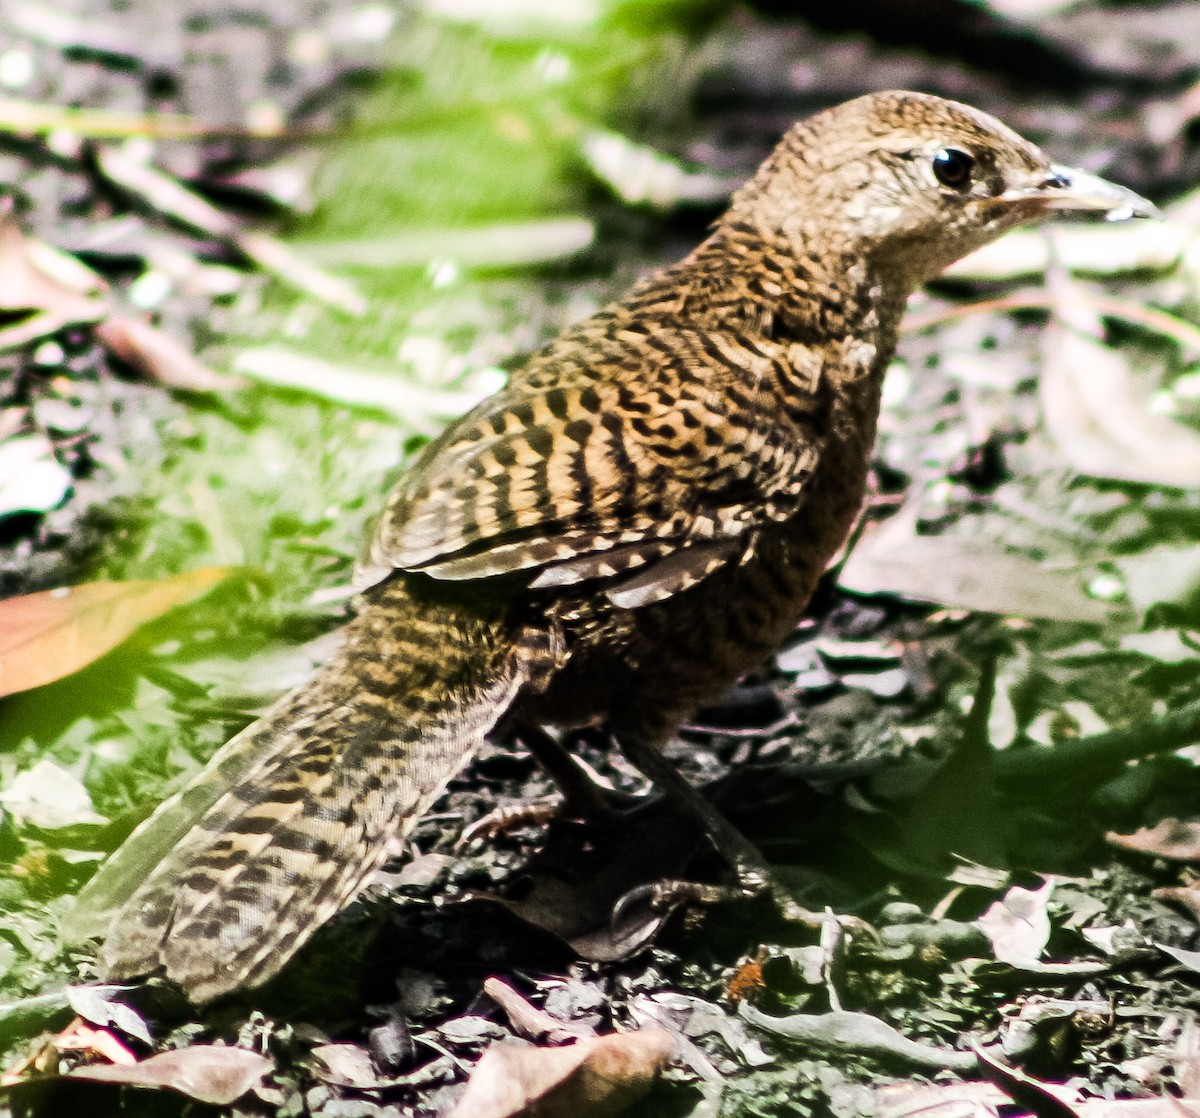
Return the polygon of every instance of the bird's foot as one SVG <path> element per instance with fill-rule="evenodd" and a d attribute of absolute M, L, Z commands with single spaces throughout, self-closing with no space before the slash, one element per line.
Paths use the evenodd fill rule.
<path fill-rule="evenodd" d="M 528 827 L 544 827 L 563 820 L 577 820 L 598 828 L 618 829 L 627 824 L 640 808 L 644 807 L 649 797 L 596 787 L 595 794 L 584 797 L 583 802 L 571 795 L 494 808 L 466 827 L 456 843 L 456 849 L 461 850 L 474 840 L 490 841 Z"/>
<path fill-rule="evenodd" d="M 827 907 L 819 911 L 810 909 L 800 904 L 769 868 L 760 860 L 741 857 L 736 860 L 734 868 L 738 879 L 738 891 L 743 899 L 751 899 L 764 896 L 768 897 L 782 921 L 821 931 L 823 940 L 832 936 L 843 942 L 848 939 L 878 939 L 878 934 L 872 926 L 857 916 L 837 913 Z"/>
<path fill-rule="evenodd" d="M 498 807 L 491 810 L 466 827 L 455 844 L 455 849 L 461 851 L 477 839 L 488 842 L 528 827 L 545 827 L 562 815 L 562 802 L 556 799 Z"/>

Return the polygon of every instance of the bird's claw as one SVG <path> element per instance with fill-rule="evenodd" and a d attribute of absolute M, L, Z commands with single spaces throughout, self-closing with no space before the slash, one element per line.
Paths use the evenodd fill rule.
<path fill-rule="evenodd" d="M 631 889 L 622 895 L 614 905 L 610 922 L 614 928 L 622 924 L 635 908 L 644 906 L 657 915 L 664 916 L 684 904 L 707 907 L 744 899 L 746 894 L 740 889 L 679 879 L 661 879 Z"/>

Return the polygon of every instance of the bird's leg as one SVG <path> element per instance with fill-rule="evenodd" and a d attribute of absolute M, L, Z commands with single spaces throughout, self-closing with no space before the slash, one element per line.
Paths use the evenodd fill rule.
<path fill-rule="evenodd" d="M 542 728 L 535 726 L 522 726 L 513 735 L 533 756 L 562 792 L 566 811 L 590 821 L 607 822 L 619 818 L 621 813 L 618 798 L 612 789 L 603 787 L 592 773 L 558 740 Z"/>
<path fill-rule="evenodd" d="M 645 899 L 646 888 L 653 891 L 663 905 L 683 899 L 704 903 L 718 903 L 768 894 L 781 916 L 787 921 L 824 929 L 832 923 L 851 931 L 861 924 L 853 918 L 841 918 L 828 911 L 818 912 L 802 907 L 775 876 L 760 851 L 684 778 L 661 750 L 635 735 L 621 734 L 616 739 L 629 761 L 648 777 L 677 809 L 695 821 L 716 849 L 735 871 L 739 887 L 735 890 L 687 882 L 658 882 L 627 895 L 618 906 Z"/>
<path fill-rule="evenodd" d="M 605 826 L 618 826 L 627 819 L 628 812 L 644 797 L 628 796 L 601 784 L 589 768 L 557 739 L 542 728 L 531 725 L 522 725 L 507 735 L 525 747 L 551 778 L 562 794 L 562 801 L 544 801 L 497 809 L 487 813 L 464 830 L 457 845 L 461 847 L 477 837 L 492 837 L 528 826 L 544 826 L 566 816 Z"/>

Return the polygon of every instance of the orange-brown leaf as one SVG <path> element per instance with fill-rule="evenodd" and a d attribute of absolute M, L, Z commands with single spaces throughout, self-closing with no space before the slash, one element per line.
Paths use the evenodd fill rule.
<path fill-rule="evenodd" d="M 1151 827 L 1145 827 L 1130 834 L 1107 833 L 1106 840 L 1111 844 L 1126 850 L 1174 861 L 1200 861 L 1200 821 L 1166 818 Z"/>
<path fill-rule="evenodd" d="M 41 592 L 0 601 L 0 696 L 34 688 L 57 680 L 86 666 L 126 639 L 137 627 L 199 597 L 229 574 L 230 567 L 208 567 L 160 580 L 102 581 Z"/>

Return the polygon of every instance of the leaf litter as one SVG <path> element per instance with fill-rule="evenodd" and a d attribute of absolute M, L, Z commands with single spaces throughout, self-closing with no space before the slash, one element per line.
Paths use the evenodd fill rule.
<path fill-rule="evenodd" d="M 1185 756 L 1147 757 L 1155 748 L 1151 739 L 1135 766 L 1108 763 L 1075 772 L 1067 784 L 1048 775 L 1022 782 L 1020 764 L 1118 732 L 1154 738 L 1164 720 L 1196 700 L 1194 673 L 1185 654 L 1195 622 L 1192 581 L 1185 560 L 1196 536 L 1188 494 L 1161 478 L 1176 466 L 1159 463 L 1133 487 L 1098 488 L 1064 468 L 1060 452 L 1045 438 L 1022 359 L 1037 368 L 1041 331 L 1028 317 L 1002 319 L 994 313 L 973 323 L 945 321 L 934 335 L 906 339 L 904 354 L 910 383 L 885 418 L 878 479 L 880 499 L 871 516 L 902 507 L 899 517 L 866 532 L 842 572 L 843 593 L 831 589 L 800 636 L 812 645 L 803 655 L 782 659 L 768 678 L 689 728 L 685 763 L 693 780 L 709 781 L 734 815 L 789 869 L 806 867 L 817 875 L 815 895 L 821 903 L 844 899 L 879 924 L 881 945 L 855 944 L 833 967 L 834 993 L 854 1017 L 879 1022 L 903 1040 L 955 1053 L 954 1060 L 967 1066 L 966 1038 L 1018 1037 L 1009 1047 L 1027 1068 L 1042 1068 L 1046 1075 L 994 1070 L 996 1086 L 950 1082 L 918 1085 L 913 1079 L 880 1087 L 879 1069 L 861 1049 L 843 1048 L 832 1061 L 807 1044 L 798 1022 L 808 1017 L 828 1031 L 838 1020 L 823 1012 L 832 1003 L 827 966 L 809 967 L 800 955 L 814 944 L 786 944 L 787 933 L 770 925 L 686 908 L 669 921 L 663 913 L 638 913 L 633 936 L 643 950 L 630 960 L 619 949 L 625 934 L 611 926 L 614 900 L 625 892 L 602 887 L 604 863 L 592 877 L 571 874 L 592 841 L 548 835 L 543 866 L 529 859 L 534 839 L 502 836 L 455 856 L 452 846 L 459 828 L 503 795 L 523 802 L 545 790 L 526 760 L 485 753 L 474 775 L 457 782 L 443 806 L 419 828 L 416 840 L 432 872 L 395 875 L 394 888 L 408 903 L 368 902 L 336 930 L 334 954 L 349 956 L 355 918 L 399 939 L 408 966 L 416 959 L 425 972 L 394 983 L 395 967 L 374 991 L 377 1025 L 356 1024 L 338 1040 L 306 1033 L 301 1040 L 276 1018 L 251 1017 L 223 1034 L 269 1054 L 270 1077 L 250 1084 L 264 1106 L 337 1114 L 337 1104 L 358 1105 L 362 1113 L 388 1113 L 417 1099 L 451 1109 L 471 1065 L 482 1071 L 487 1052 L 513 1047 L 504 1030 L 546 1029 L 518 1060 L 522 1075 L 553 1075 L 533 1092 L 549 1106 L 578 1104 L 572 1083 L 593 1075 L 574 1062 L 565 1079 L 554 1079 L 559 1053 L 582 1045 L 547 1046 L 544 1039 L 603 1033 L 621 1047 L 640 1034 L 623 1030 L 630 1020 L 655 1021 L 671 1035 L 678 1057 L 668 1076 L 698 1097 L 696 1112 L 789 1113 L 833 1103 L 842 1112 L 906 1113 L 905 1106 L 1002 1108 L 1002 1098 L 1018 1098 L 1017 1109 L 1088 1108 L 1076 1087 L 1058 1093 L 1043 1086 L 1055 1078 L 1088 1075 L 1095 1091 L 1129 1096 L 1104 1105 L 1164 1106 L 1155 1100 L 1132 1098 L 1138 1090 L 1162 1090 L 1145 1067 L 1187 1054 L 1170 1029 L 1194 1012 L 1194 998 L 1174 977 L 1194 935 L 1194 920 L 1154 901 L 1186 887 L 1182 867 L 1170 868 L 1140 853 L 1106 864 L 1097 852 L 1098 819 L 1126 831 L 1151 818 L 1187 817 L 1196 782 Z M 241 281 L 224 290 L 232 305 L 216 309 L 215 322 L 227 324 L 262 308 L 266 327 L 245 327 L 252 340 L 304 345 L 303 357 L 323 362 L 313 387 L 328 399 L 364 409 L 381 408 L 367 392 L 338 390 L 339 371 L 387 370 L 401 332 L 440 334 L 452 319 L 433 304 L 433 291 L 467 307 L 482 285 L 471 269 L 520 264 L 519 256 L 481 252 L 474 257 L 435 237 L 425 249 L 433 266 L 402 298 L 430 301 L 425 322 L 405 322 L 401 331 L 374 306 L 360 326 L 352 327 L 320 309 L 285 301 L 282 307 Z M 337 582 L 348 570 L 352 536 L 368 510 L 327 500 L 328 487 L 297 476 L 292 490 L 313 496 L 276 496 L 293 522 L 269 527 L 214 497 L 202 468 L 160 494 L 165 515 L 196 507 L 203 514 L 178 521 L 204 527 L 180 544 L 163 571 L 194 566 L 177 560 L 199 546 L 237 558 L 267 555 L 267 566 L 282 582 L 293 576 L 302 595 Z M 788 118 L 807 112 L 810 85 L 799 59 L 830 59 L 824 78 L 814 80 L 831 92 L 830 75 L 868 73 L 880 81 L 902 63 L 885 50 L 863 65 L 864 47 L 796 25 L 789 28 L 789 68 L 781 107 L 759 112 L 745 132 L 777 130 L 773 112 Z M 667 127 L 647 145 L 631 134 L 622 147 L 669 174 L 646 195 L 672 205 L 685 201 L 695 183 L 678 176 L 709 165 L 702 154 L 717 154 L 710 176 L 715 199 L 721 182 L 737 178 L 724 144 L 696 142 L 687 151 Z M 167 756 L 179 707 L 192 712 L 188 726 L 207 726 L 216 711 L 186 682 L 187 664 L 167 657 L 152 669 L 171 715 L 155 714 L 149 705 L 121 713 Z M 1137 348 L 1115 330 L 1099 336 L 1094 313 L 1087 329 L 1122 360 L 1112 376 L 1137 406 L 1143 448 L 1164 432 L 1129 371 L 1150 353 L 1170 377 L 1179 367 L 1185 332 Z M 1187 226 L 1155 244 L 1133 245 L 1107 267 L 1102 258 L 1116 253 L 1116 241 L 1087 243 L 1061 251 L 1069 266 L 1110 276 L 1116 271 L 1170 269 L 1187 258 L 1191 242 Z M 184 182 L 171 165 L 180 156 L 164 149 L 130 167 L 108 158 L 108 168 L 141 199 L 145 212 L 133 238 L 150 259 L 147 224 L 190 203 L 187 193 L 155 194 L 159 184 Z M 590 905 L 590 931 L 619 961 L 598 968 L 559 962 L 554 948 L 503 922 L 521 904 L 531 905 L 540 926 L 563 930 Z M 564 286 L 579 292 L 548 313 L 518 299 L 488 321 L 498 332 L 533 343 L 563 320 L 602 300 L 611 288 L 577 283 L 572 275 Z M 920 594 L 890 585 L 883 551 L 867 576 L 855 576 L 853 564 L 893 522 L 904 528 L 906 537 L 893 539 L 899 556 L 913 540 L 937 545 L 906 564 L 925 575 Z M 0 855 L 32 881 L 77 881 L 54 860 L 68 850 L 50 835 L 42 846 L 0 827 Z M 770 72 L 760 45 L 783 38 L 749 20 L 721 28 L 729 59 L 754 58 L 753 67 L 725 66 L 721 80 L 728 91 Z M 983 914 L 1018 897 L 1038 895 L 1038 937 L 1065 969 L 1054 970 L 1028 942 L 1018 952 L 1012 944 L 1029 913 L 1010 915 L 1004 935 Z M 464 387 L 451 380 L 415 385 L 417 394 L 380 409 L 402 417 L 404 434 L 422 430 L 445 403 L 435 393 Z M 803 767 L 856 775 L 843 794 L 827 784 L 813 796 L 777 774 L 795 750 L 797 726 L 804 735 Z M 133 797 L 144 811 L 149 797 L 129 788 L 130 774 L 113 778 L 114 766 L 98 765 L 109 777 L 84 776 L 96 789 L 96 815 L 110 818 Z M 1044 895 L 1019 874 L 1030 863 L 1041 870 L 1103 866 L 1080 887 L 1099 908 L 1086 906 L 1061 883 Z M 219 222 L 182 243 L 209 255 L 202 269 L 226 268 L 221 254 L 239 247 L 242 224 Z M 93 734 L 60 732 L 16 738 L 17 764 L 0 772 L 7 786 L 14 773 L 32 771 L 41 740 L 70 752 Z M 789 1038 L 771 1023 L 757 1033 L 735 1015 L 727 994 L 737 974 L 758 974 L 746 1015 L 798 1024 Z M 181 436 L 215 454 L 236 444 L 210 415 L 195 411 L 184 418 Z M 528 1005 L 517 1028 L 515 995 L 506 994 L 508 1027 L 476 996 L 497 969 Z M 279 439 L 269 447 L 254 437 L 254 418 L 242 414 L 237 435 L 259 455 L 254 468 L 284 476 Z M 969 851 L 984 827 L 998 863 L 973 872 L 944 868 L 946 855 Z M 399 438 L 398 428 L 382 430 L 360 415 L 351 419 L 366 455 L 393 463 L 369 446 Z M 648 849 L 663 856 L 652 830 L 631 830 L 630 857 L 615 856 L 612 863 L 630 874 Z M 140 1082 L 177 1086 L 192 1074 L 177 1064 L 141 1061 Z M 185 1046 L 201 1034 L 184 1029 L 177 1054 L 199 1050 L 198 1060 L 241 1061 L 241 1047 Z M 301 405 L 243 398 L 231 404 L 297 424 Z M 1187 312 L 1186 270 L 1155 288 L 1164 305 Z M 306 638 L 337 620 L 338 611 L 318 609 L 291 619 Z M 1169 547 L 1180 556 L 1177 576 L 1156 581 L 1154 547 Z M 337 419 L 314 421 L 334 460 L 355 442 L 338 443 Z M 387 346 L 360 363 L 352 332 L 387 337 Z M 11 915 L 12 943 L 26 937 L 32 950 L 41 950 L 31 917 L 21 924 L 16 907 Z M 328 1070 L 310 1079 L 293 1057 L 295 1046 L 312 1051 Z M 528 108 L 519 103 L 504 123 L 506 137 L 528 134 Z M 191 124 L 167 115 L 133 125 L 136 136 Z M 347 242 L 336 221 L 350 222 L 349 206 L 311 241 Z M 419 186 L 406 201 L 421 229 L 440 228 L 422 208 Z M 954 378 L 925 363 L 933 349 L 951 366 L 955 348 L 961 351 Z M 619 786 L 628 783 L 628 775 L 593 752 L 587 756 Z M 701 856 L 690 864 L 682 854 L 676 865 L 703 876 L 720 871 Z M 1108 998 L 1133 1015 L 1101 1020 L 1095 1008 Z M 1059 997 L 1050 1008 L 1033 1002 L 1072 983 L 1079 997 Z M 923 73 L 931 87 L 955 72 L 948 62 Z M 181 766 L 177 756 L 158 763 L 157 787 Z M 940 604 L 940 613 L 896 601 L 896 593 Z M 446 905 L 445 897 L 505 894 L 502 899 Z M 546 213 L 576 212 L 575 199 L 554 198 Z M 578 153 L 580 130 L 567 127 L 562 149 Z M 214 745 L 221 737 L 221 726 L 188 731 Z M 993 686 L 980 686 L 980 665 L 997 663 Z M 576 13 L 571 34 L 594 23 L 595 11 Z M 376 304 L 390 304 L 368 278 L 358 277 Z M 811 820 L 816 840 L 796 834 L 796 818 Z M 1113 948 L 1106 962 L 1095 963 L 1093 940 Z M 119 1021 L 91 1021 L 92 1029 L 122 1031 Z M 13 409 L 21 418 L 17 431 L 30 432 L 23 401 Z M 223 619 L 212 619 L 210 642 L 220 643 Z M 96 134 L 121 124 L 94 115 Z M 736 132 L 720 117 L 712 127 L 727 138 Z M 849 866 L 851 848 L 873 868 Z M 980 920 L 995 933 L 992 941 L 979 941 Z M 316 990 L 303 1013 L 319 1017 Z M 1006 745 L 994 761 L 980 745 Z M 419 27 L 410 29 L 414 45 L 428 45 Z M 649 1082 L 644 1063 L 635 1080 L 639 1091 Z M 1121 959 L 1135 960 L 1140 971 L 1117 968 Z M 1089 293 L 1072 281 L 1081 303 L 1089 304 Z M 363 481 L 349 476 L 338 497 Z M 40 1057 L 44 1070 L 60 1060 L 53 1054 Z M 328 977 L 317 985 L 324 994 L 334 993 Z M 1126 595 L 1134 611 L 1112 607 Z M 497 210 L 482 215 L 483 222 L 505 216 Z M 1136 302 L 1138 289 L 1125 288 L 1127 301 Z M 739 767 L 738 779 L 728 778 L 731 761 Z M 1008 354 L 1002 369 L 993 348 Z M 558 895 L 544 892 L 557 877 Z M 965 608 L 996 617 L 965 616 Z M 615 174 L 606 186 L 622 188 Z M 543 60 L 542 73 L 558 72 Z M 439 63 L 430 50 L 430 71 Z M 324 407 L 306 399 L 305 409 Z"/>

